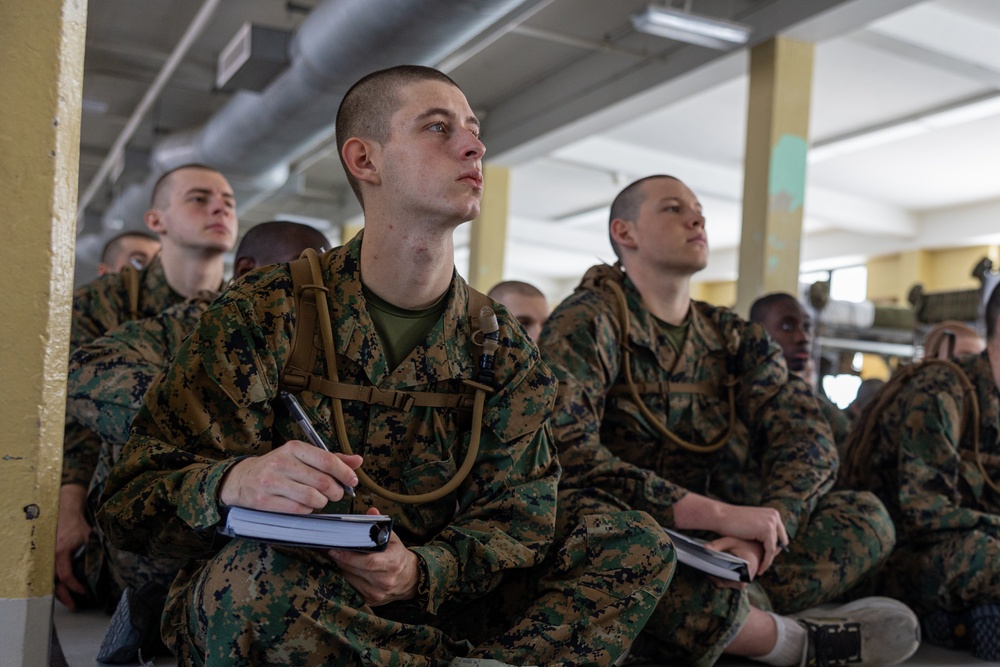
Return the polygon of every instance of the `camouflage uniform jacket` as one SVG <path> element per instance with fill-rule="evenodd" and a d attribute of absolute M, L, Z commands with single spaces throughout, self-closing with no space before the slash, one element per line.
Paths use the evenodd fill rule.
<path fill-rule="evenodd" d="M 870 472 L 875 492 L 885 503 L 897 527 L 900 544 L 941 539 L 943 531 L 976 529 L 1000 538 L 1000 495 L 989 487 L 976 463 L 971 419 L 963 417 L 971 405 L 954 370 L 939 364 L 931 364 L 920 370 L 875 417 L 877 421 L 872 434 Z M 980 413 L 980 458 L 989 477 L 1000 484 L 1000 394 L 997 390 L 987 352 L 955 360 L 974 386 Z"/>
<path fill-rule="evenodd" d="M 205 291 L 187 301 L 171 306 L 154 317 L 128 321 L 109 331 L 103 336 L 76 349 L 70 356 L 67 392 L 67 415 L 95 433 L 102 441 L 97 468 L 91 481 L 91 489 L 101 487 L 129 436 L 131 423 L 142 404 L 142 397 L 196 323 L 217 293 Z"/>
<path fill-rule="evenodd" d="M 673 504 L 691 491 L 736 504 L 773 507 L 780 512 L 791 538 L 836 478 L 838 460 L 829 430 L 806 383 L 788 374 L 781 353 L 759 324 L 745 322 L 729 310 L 692 301 L 689 329 L 679 356 L 661 333 L 659 324 L 646 310 L 636 289 L 626 277 L 623 283 L 630 319 L 631 370 L 635 383 L 661 383 L 661 391 L 640 397 L 674 434 L 697 444 L 713 443 L 727 428 L 730 412 L 726 388 L 726 347 L 734 331 L 738 336 L 735 428 L 726 445 L 712 454 L 691 453 L 663 437 L 638 410 L 626 387 L 616 304 L 612 293 L 580 287 L 557 308 L 547 322 L 540 341 L 543 358 L 556 374 L 560 384 L 552 424 L 564 469 L 561 483 L 568 487 L 605 489 L 635 509 L 648 511 L 665 526 L 673 526 Z M 705 383 L 719 388 L 710 395 L 663 389 L 670 383 Z"/>
<path fill-rule="evenodd" d="M 838 407 L 839 406 L 817 390 L 813 393 L 822 414 L 830 427 L 835 444 L 839 447 L 845 442 L 848 433 L 850 429 L 850 420 L 846 413 Z"/>
<path fill-rule="evenodd" d="M 208 308 L 163 375 L 150 389 L 133 424 L 133 434 L 108 481 L 98 519 L 110 539 L 122 549 L 205 561 L 222 547 L 215 531 L 226 511 L 218 499 L 221 478 L 241 458 L 265 453 L 291 439 L 301 438 L 287 416 L 271 409 L 292 341 L 296 315 L 287 263 L 277 268 L 249 273 Z M 470 475 L 451 495 L 424 505 L 402 505 L 373 496 L 364 486 L 359 487 L 354 512 L 374 506 L 393 518 L 396 534 L 423 559 L 427 574 L 421 602 L 432 613 L 445 601 L 470 601 L 493 589 L 507 569 L 533 566 L 541 561 L 553 536 L 559 467 L 547 423 L 555 393 L 555 380 L 508 311 L 497 305 L 500 333 L 494 388 L 485 405 L 479 455 Z M 340 381 L 383 389 L 467 393 L 463 380 L 474 377 L 467 284 L 456 275 L 447 294 L 444 315 L 397 369 L 388 368 L 362 293 L 359 268 L 361 238 L 321 257 L 330 308 Z M 380 485 L 398 492 L 421 493 L 436 489 L 450 479 L 464 458 L 470 440 L 469 411 L 415 407 L 410 411 L 344 400 L 345 425 L 353 450 L 364 457 L 364 470 Z M 300 394 L 303 405 L 324 437 L 334 444 L 330 398 L 307 391 Z M 325 375 L 321 354 L 314 372 Z"/>
<path fill-rule="evenodd" d="M 127 285 L 119 273 L 100 277 L 74 291 L 70 346 L 71 353 L 80 347 L 95 340 L 131 318 Z M 62 484 L 89 485 L 95 470 L 101 446 L 99 437 L 71 419 L 67 421 L 65 437 Z M 167 307 L 181 302 L 185 299 L 169 286 L 158 255 L 139 272 L 140 284 L 137 317 L 144 318 L 155 316 Z"/>

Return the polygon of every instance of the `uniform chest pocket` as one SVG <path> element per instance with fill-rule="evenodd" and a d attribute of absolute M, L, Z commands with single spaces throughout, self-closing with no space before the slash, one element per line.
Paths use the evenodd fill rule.
<path fill-rule="evenodd" d="M 409 524 L 407 528 L 411 533 L 427 540 L 453 521 L 457 511 L 457 492 L 451 492 L 436 500 L 415 505 L 404 505 L 403 510 Z M 446 458 L 408 468 L 403 475 L 404 493 L 413 494 L 433 493 L 453 479 L 458 467 L 453 456 L 449 454 Z"/>

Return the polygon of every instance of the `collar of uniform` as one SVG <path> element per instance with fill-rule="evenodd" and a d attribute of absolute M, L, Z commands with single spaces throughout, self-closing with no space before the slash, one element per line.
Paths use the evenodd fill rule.
<path fill-rule="evenodd" d="M 370 382 L 377 387 L 411 387 L 462 376 L 463 365 L 461 359 L 466 358 L 470 331 L 467 315 L 468 301 L 468 289 L 464 281 L 454 272 L 442 318 L 428 334 L 428 339 L 436 342 L 433 348 L 417 353 L 421 357 L 433 355 L 438 357 L 433 364 L 411 364 L 413 353 L 396 369 L 388 368 L 376 328 L 369 314 L 363 294 L 360 271 L 360 252 L 363 236 L 363 231 L 345 245 L 327 252 L 321 259 L 326 284 L 334 289 L 330 299 L 335 345 L 339 353 L 364 368 Z"/>
<path fill-rule="evenodd" d="M 627 275 L 623 282 L 627 305 L 633 320 L 629 335 L 630 343 L 656 350 L 659 333 L 659 325 L 642 302 L 642 297 Z M 699 342 L 699 350 L 707 350 L 713 352 L 722 349 L 723 344 L 711 313 L 712 307 L 702 302 L 690 300 L 689 331 L 684 343 L 685 350 L 691 345 L 695 336 Z"/>

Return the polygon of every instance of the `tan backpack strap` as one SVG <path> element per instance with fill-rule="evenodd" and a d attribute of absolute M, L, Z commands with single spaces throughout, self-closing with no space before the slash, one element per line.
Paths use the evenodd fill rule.
<path fill-rule="evenodd" d="M 126 289 L 128 297 L 129 315 L 128 319 L 135 320 L 139 318 L 140 275 L 138 270 L 130 264 L 126 264 L 119 273 Z"/>
<path fill-rule="evenodd" d="M 421 504 L 437 500 L 457 489 L 471 471 L 479 452 L 486 388 L 477 386 L 473 403 L 472 428 L 469 447 L 462 464 L 451 480 L 434 491 L 418 494 L 402 494 L 387 490 L 373 480 L 360 467 L 355 471 L 360 481 L 374 493 L 383 498 L 404 504 Z M 301 255 L 307 261 L 311 274 L 311 288 L 324 293 L 315 300 L 328 381 L 334 386 L 340 385 L 336 363 L 336 349 L 334 342 L 332 325 L 319 258 L 313 249 L 307 248 Z M 341 451 L 349 455 L 353 453 L 347 434 L 341 398 L 332 398 L 333 424 Z M 296 332 L 297 339 L 302 336 Z"/>
<path fill-rule="evenodd" d="M 293 392 L 310 391 L 322 394 L 333 399 L 353 401 L 408 411 L 415 407 L 427 407 L 447 409 L 464 409 L 472 407 L 472 394 L 452 394 L 429 392 L 403 391 L 389 389 L 385 390 L 372 386 L 364 386 L 341 382 L 336 382 L 311 374 L 301 374 L 294 371 L 283 375 L 283 385 Z"/>
<path fill-rule="evenodd" d="M 727 443 L 734 430 L 736 421 L 735 398 L 735 387 L 738 381 L 733 375 L 733 360 L 738 349 L 738 335 L 728 344 L 727 379 L 723 384 L 727 389 L 729 408 L 729 417 L 726 431 L 714 442 L 704 445 L 691 442 L 679 436 L 668 428 L 664 420 L 654 415 L 641 398 L 639 387 L 633 380 L 631 369 L 631 353 L 629 341 L 630 322 L 627 301 L 622 285 L 624 274 L 618 263 L 613 267 L 603 265 L 589 270 L 584 278 L 584 284 L 599 289 L 603 288 L 611 292 L 613 297 L 621 333 L 622 364 L 626 385 L 621 391 L 628 394 L 651 426 L 669 440 L 686 450 L 696 453 L 708 454 L 719 450 Z M 692 384 L 686 386 L 700 388 L 695 393 L 701 393 L 700 385 Z M 613 390 L 608 394 L 618 393 Z"/>
<path fill-rule="evenodd" d="M 634 383 L 637 392 L 641 395 L 647 394 L 668 395 L 675 393 L 681 393 L 714 396 L 720 396 L 719 388 L 717 384 L 707 382 L 699 383 L 688 383 L 661 381 L 652 381 L 650 382 Z M 629 388 L 621 385 L 617 385 L 609 390 L 608 395 L 619 395 L 631 393 Z"/>
<path fill-rule="evenodd" d="M 315 342 L 316 322 L 318 313 L 316 296 L 318 291 L 325 296 L 326 289 L 321 280 L 318 284 L 314 279 L 309 260 L 303 256 L 289 263 L 293 286 L 292 292 L 296 305 L 296 323 L 288 361 L 282 373 L 281 382 L 283 386 L 296 393 L 308 388 L 307 378 L 312 376 L 312 371 L 315 366 L 318 351 Z"/>

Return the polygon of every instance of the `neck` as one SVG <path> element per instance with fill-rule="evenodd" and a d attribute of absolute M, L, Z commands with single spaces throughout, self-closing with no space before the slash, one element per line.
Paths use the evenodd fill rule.
<path fill-rule="evenodd" d="M 647 270 L 642 267 L 626 267 L 626 273 L 638 290 L 647 309 L 653 316 L 669 324 L 678 325 L 682 324 L 690 308 L 690 275 L 686 274 L 656 272 Z"/>
<path fill-rule="evenodd" d="M 453 228 L 422 229 L 408 221 L 398 221 L 391 223 L 377 223 L 367 219 L 361 250 L 361 274 L 363 284 L 381 298 L 401 308 L 418 309 L 430 306 L 446 292 L 451 283 L 454 267 Z"/>
<path fill-rule="evenodd" d="M 197 251 L 179 248 L 164 242 L 160 255 L 160 259 L 168 285 L 181 296 L 188 298 L 195 296 L 199 291 L 206 290 L 217 291 L 222 283 L 224 267 L 223 252 L 202 250 Z"/>

